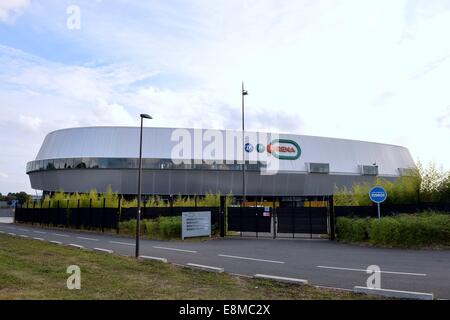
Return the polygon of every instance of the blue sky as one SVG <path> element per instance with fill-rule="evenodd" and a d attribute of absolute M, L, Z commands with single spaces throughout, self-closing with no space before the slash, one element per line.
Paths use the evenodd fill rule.
<path fill-rule="evenodd" d="M 250 94 L 247 100 L 247 128 L 255 130 L 266 130 L 364 140 L 403 145 L 409 148 L 414 158 L 426 163 L 433 162 L 450 169 L 450 91 L 448 87 L 450 72 L 450 2 L 446 0 L 378 0 L 220 1 L 193 0 L 189 1 L 79 0 L 0 0 L 0 192 L 30 190 L 28 178 L 24 173 L 26 162 L 34 158 L 46 133 L 64 127 L 95 125 L 137 125 L 136 115 L 144 111 L 153 115 L 152 125 L 209 128 L 240 128 L 240 82 L 245 79 Z M 67 8 L 75 5 L 80 11 L 80 29 L 69 30 Z"/>

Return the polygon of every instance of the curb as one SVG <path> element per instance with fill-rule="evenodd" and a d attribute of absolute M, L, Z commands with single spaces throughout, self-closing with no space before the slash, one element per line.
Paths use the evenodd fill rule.
<path fill-rule="evenodd" d="M 105 253 L 112 254 L 115 252 L 113 250 L 98 248 L 93 248 L 93 252 L 94 251 Z"/>
<path fill-rule="evenodd" d="M 160 262 L 164 263 L 168 263 L 168 260 L 166 258 L 162 258 L 149 256 L 139 256 L 139 259 L 147 260 L 151 260 Z"/>
<path fill-rule="evenodd" d="M 281 282 L 294 284 L 301 285 L 306 285 L 308 284 L 308 280 L 303 279 L 293 278 L 284 277 L 268 275 L 260 274 L 255 274 L 254 277 L 256 279 L 260 279 L 277 281 Z"/>
<path fill-rule="evenodd" d="M 224 272 L 224 268 L 220 268 L 216 267 L 202 265 L 191 263 L 189 263 L 185 266 L 195 269 L 199 269 L 203 271 L 207 271 L 211 272 L 222 273 Z"/>
<path fill-rule="evenodd" d="M 353 292 L 356 293 L 360 293 L 372 295 L 377 295 L 387 297 L 404 299 L 427 300 L 434 300 L 434 293 L 425 293 L 408 291 L 404 291 L 385 289 L 370 288 L 366 287 L 355 286 Z"/>
<path fill-rule="evenodd" d="M 79 245 L 75 244 L 69 244 L 66 246 L 71 247 L 79 249 L 84 249 L 84 246 Z"/>

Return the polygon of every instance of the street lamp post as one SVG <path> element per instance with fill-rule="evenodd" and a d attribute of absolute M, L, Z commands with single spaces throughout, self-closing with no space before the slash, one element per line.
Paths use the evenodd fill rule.
<path fill-rule="evenodd" d="M 245 142 L 245 108 L 244 99 L 247 94 L 248 96 L 248 91 L 244 89 L 244 82 L 242 82 L 242 131 L 243 151 L 242 149 L 243 155 L 242 178 L 243 199 L 243 207 L 247 206 L 246 205 L 246 178 L 245 159 L 245 147 L 246 143 Z"/>
<path fill-rule="evenodd" d="M 151 115 L 145 114 L 141 114 L 140 117 L 141 121 L 140 132 L 140 144 L 139 161 L 138 184 L 138 206 L 136 220 L 136 238 L 135 253 L 135 257 L 138 258 L 139 256 L 139 251 L 140 229 L 141 207 L 141 187 L 142 165 L 142 152 L 143 130 L 143 120 L 146 119 L 152 119 Z"/>

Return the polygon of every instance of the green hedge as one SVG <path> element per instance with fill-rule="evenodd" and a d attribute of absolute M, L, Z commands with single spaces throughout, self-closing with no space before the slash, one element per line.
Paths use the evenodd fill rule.
<path fill-rule="evenodd" d="M 341 240 L 353 242 L 360 242 L 368 240 L 368 231 L 370 223 L 370 218 L 354 218 L 342 217 L 337 219 L 336 225 L 338 238 Z"/>
<path fill-rule="evenodd" d="M 140 231 L 141 235 L 148 236 L 149 238 L 164 239 L 175 239 L 181 238 L 182 221 L 180 216 L 175 217 L 160 217 L 156 219 L 146 219 L 141 221 L 141 227 Z M 133 220 L 125 221 L 119 223 L 119 227 L 120 233 L 129 234 L 135 234 L 136 230 L 136 221 L 134 218 Z"/>
<path fill-rule="evenodd" d="M 159 233 L 162 237 L 167 238 L 179 238 L 181 237 L 182 227 L 182 221 L 181 217 L 162 217 L 158 219 L 159 223 Z"/>
<path fill-rule="evenodd" d="M 338 240 L 353 242 L 366 242 L 376 246 L 397 247 L 418 247 L 441 246 L 450 246 L 450 215 L 429 212 L 418 214 L 404 214 L 393 217 L 385 217 L 381 219 L 359 218 L 354 218 L 342 217 L 337 219 L 336 227 Z"/>

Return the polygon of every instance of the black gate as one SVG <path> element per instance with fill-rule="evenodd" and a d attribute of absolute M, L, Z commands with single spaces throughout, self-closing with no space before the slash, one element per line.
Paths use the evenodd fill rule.
<path fill-rule="evenodd" d="M 260 207 L 228 207 L 228 231 L 233 232 L 238 232 L 242 237 L 243 233 L 255 233 L 256 236 L 270 236 L 271 230 L 271 215 L 266 213 L 264 208 Z M 243 234 L 246 236 L 249 234 Z"/>
<path fill-rule="evenodd" d="M 328 234 L 328 207 L 281 207 L 276 209 L 276 237 L 308 237 L 313 238 L 313 235 Z"/>
<path fill-rule="evenodd" d="M 262 207 L 228 207 L 227 220 L 227 235 L 266 237 L 274 238 L 279 237 L 283 238 L 318 237 L 319 235 L 328 234 L 329 226 L 329 212 L 328 207 L 285 207 L 271 208 L 270 211 Z"/>

